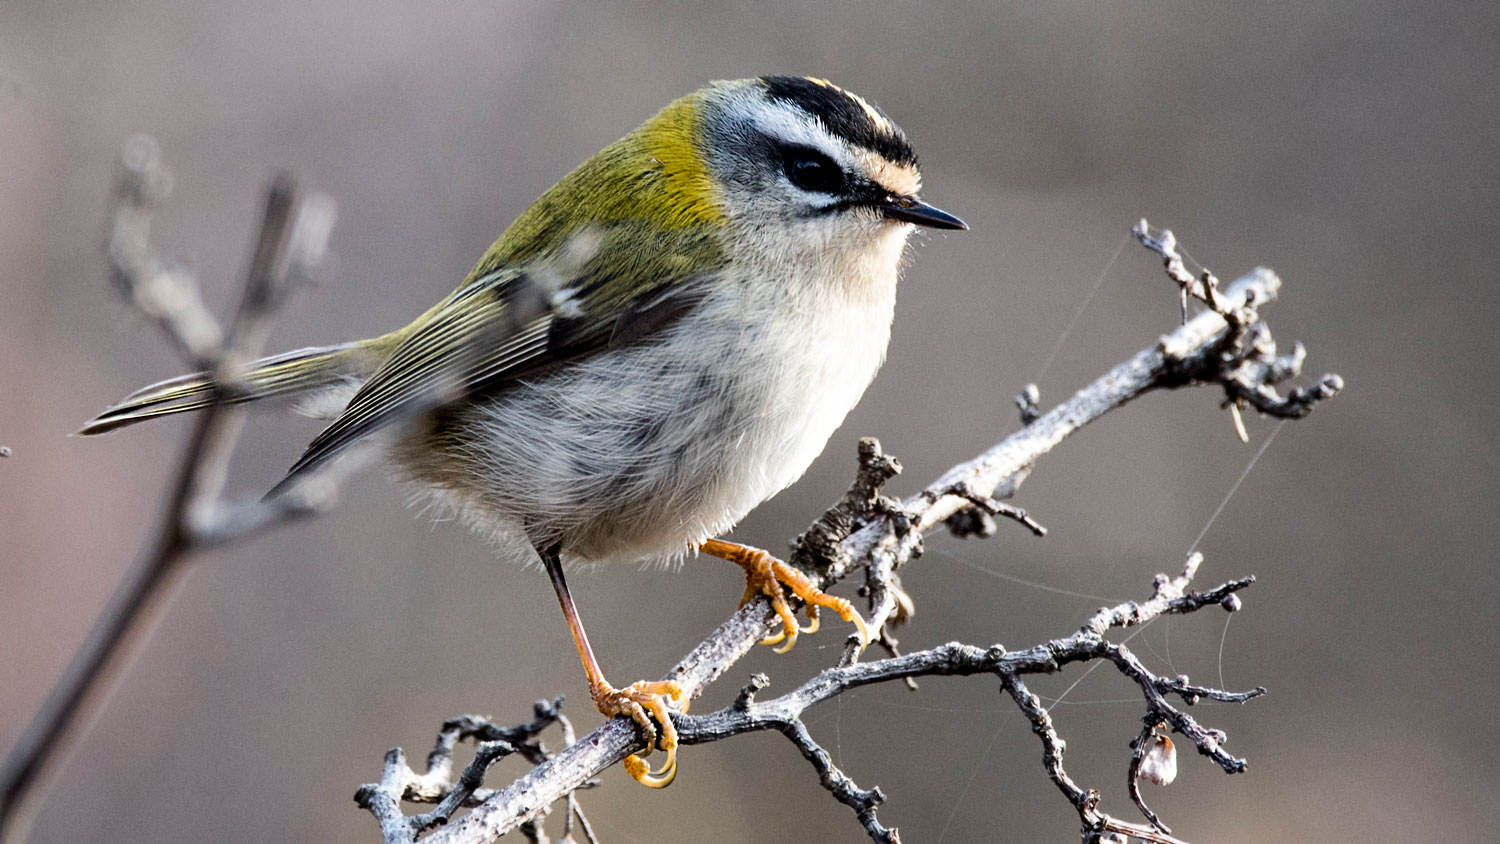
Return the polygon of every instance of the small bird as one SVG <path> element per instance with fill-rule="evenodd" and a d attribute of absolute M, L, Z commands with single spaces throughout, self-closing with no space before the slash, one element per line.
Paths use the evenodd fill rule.
<path fill-rule="evenodd" d="M 816 625 L 818 607 L 830 608 L 869 638 L 850 602 L 822 593 L 811 579 L 762 550 L 718 539 L 753 508 L 800 477 L 868 386 L 885 357 L 903 253 L 914 226 L 966 230 L 965 222 L 920 200 L 917 158 L 903 131 L 869 101 L 820 78 L 771 76 L 710 84 L 674 102 L 574 170 L 532 204 L 492 245 L 457 290 L 400 330 L 371 339 L 274 355 L 250 364 L 230 402 L 290 396 L 305 414 L 332 419 L 270 495 L 289 488 L 365 441 L 383 442 L 400 476 L 417 484 L 431 501 L 517 556 L 540 562 L 548 572 L 585 669 L 593 702 L 604 715 L 629 715 L 667 759 L 655 772 L 639 755 L 626 759 L 626 771 L 643 784 L 662 788 L 676 776 L 676 736 L 668 711 L 687 703 L 674 680 L 610 686 L 594 656 L 564 577 L 564 562 L 674 561 L 695 550 L 736 563 L 746 570 L 745 602 L 762 593 L 770 598 L 782 627 L 762 641 L 785 651 Z M 98 434 L 140 421 L 203 408 L 215 400 L 210 374 L 198 372 L 145 387 L 100 413 L 80 433 Z M 804 602 L 811 625 L 800 629 L 784 591 Z"/>

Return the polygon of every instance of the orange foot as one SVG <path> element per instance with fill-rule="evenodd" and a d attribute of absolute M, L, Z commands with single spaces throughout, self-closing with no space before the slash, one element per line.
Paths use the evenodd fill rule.
<path fill-rule="evenodd" d="M 739 606 L 743 606 L 759 594 L 767 595 L 782 623 L 781 630 L 761 640 L 761 644 L 772 645 L 784 642 L 775 652 L 785 653 L 794 647 L 800 633 L 814 633 L 819 627 L 818 608 L 825 607 L 834 611 L 845 621 L 856 626 L 862 649 L 868 645 L 869 635 L 865 623 L 849 601 L 823 593 L 815 582 L 800 571 L 761 549 L 711 538 L 703 543 L 698 550 L 740 565 L 746 572 L 746 589 Z M 786 588 L 803 602 L 810 624 L 806 627 L 800 627 L 785 595 Z"/>
<path fill-rule="evenodd" d="M 607 717 L 628 716 L 640 726 L 648 741 L 645 754 L 628 756 L 624 761 L 625 770 L 641 784 L 654 788 L 664 788 L 673 782 L 676 772 L 676 754 L 678 735 L 670 717 L 669 704 L 678 704 L 679 711 L 687 712 L 687 701 L 683 688 L 675 681 L 640 681 L 618 690 L 601 679 L 589 686 L 595 707 Z M 658 746 L 666 753 L 666 761 L 659 770 L 653 772 L 644 757 Z M 658 730 L 652 720 L 653 716 L 660 725 L 660 740 L 658 744 Z"/>

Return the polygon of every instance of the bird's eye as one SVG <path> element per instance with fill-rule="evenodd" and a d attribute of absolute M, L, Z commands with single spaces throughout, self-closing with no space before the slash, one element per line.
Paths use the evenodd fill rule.
<path fill-rule="evenodd" d="M 788 179 L 796 186 L 807 191 L 835 194 L 839 193 L 845 188 L 845 175 L 841 168 L 827 156 L 820 152 L 806 147 L 789 147 L 783 150 L 783 163 Z"/>

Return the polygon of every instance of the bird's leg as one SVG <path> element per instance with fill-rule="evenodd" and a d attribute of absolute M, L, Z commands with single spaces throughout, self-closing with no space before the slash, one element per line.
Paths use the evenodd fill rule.
<path fill-rule="evenodd" d="M 786 641 L 776 652 L 785 653 L 794 646 L 800 633 L 812 633 L 818 628 L 817 607 L 828 607 L 857 628 L 862 649 L 868 644 L 869 636 L 865 623 L 848 600 L 825 594 L 811 578 L 764 550 L 718 539 L 708 539 L 698 547 L 701 552 L 735 563 L 745 570 L 747 584 L 741 607 L 757 594 L 766 594 L 782 623 L 781 630 L 763 639 L 761 643 L 770 645 Z M 804 603 L 810 623 L 808 627 L 800 627 L 786 599 L 784 586 Z"/>
<path fill-rule="evenodd" d="M 683 688 L 675 681 L 639 681 L 617 690 L 607 682 L 591 647 L 565 580 L 557 546 L 537 550 L 551 580 L 585 670 L 592 699 L 597 709 L 607 717 L 628 716 L 639 724 L 647 740 L 646 756 L 658 745 L 658 732 L 647 712 L 660 724 L 660 748 L 666 752 L 666 761 L 659 770 L 653 771 L 641 755 L 630 755 L 624 761 L 625 770 L 641 784 L 654 788 L 664 788 L 674 780 L 676 771 L 677 732 L 670 718 L 669 703 L 678 703 L 682 712 L 687 709 Z"/>

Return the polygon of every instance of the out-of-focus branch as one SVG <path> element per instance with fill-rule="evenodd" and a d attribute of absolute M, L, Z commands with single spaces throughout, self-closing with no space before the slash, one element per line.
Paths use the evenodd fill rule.
<path fill-rule="evenodd" d="M 1189 294 L 1209 307 L 1160 340 L 1114 368 L 1049 412 L 1041 413 L 1038 392 L 1030 385 L 1019 402 L 1024 427 L 978 456 L 952 468 L 918 494 L 899 502 L 880 495 L 881 485 L 900 469 L 872 440 L 861 441 L 859 474 L 847 495 L 797 540 L 794 560 L 829 586 L 859 568 L 866 568 L 872 637 L 895 651 L 887 627 L 911 608 L 896 576 L 900 568 L 920 554 L 925 534 L 942 524 L 962 533 L 993 533 L 995 515 L 1016 519 L 1040 536 L 1042 528 L 1023 511 L 1000 502 L 1014 495 L 1041 457 L 1087 423 L 1151 390 L 1218 384 L 1235 414 L 1242 403 L 1277 417 L 1300 417 L 1341 388 L 1339 376 L 1326 375 L 1313 387 L 1281 397 L 1274 387 L 1300 373 L 1303 350 L 1279 357 L 1258 309 L 1278 297 L 1281 280 L 1269 270 L 1257 269 L 1222 290 L 1211 274 L 1187 277 L 1170 232 L 1154 232 L 1142 221 L 1135 231 L 1141 242 L 1165 258 L 1169 276 Z M 1230 582 L 1207 594 L 1184 593 L 1198 562 L 1192 561 L 1177 578 L 1159 577 L 1156 596 L 1142 604 L 1129 603 L 1102 611 L 1071 637 L 1018 652 L 954 645 L 859 665 L 857 644 L 847 646 L 841 662 L 783 699 L 754 705 L 755 688 L 747 687 L 736 707 L 706 716 L 676 717 L 683 744 L 716 740 L 736 733 L 724 724 L 750 724 L 748 712 L 758 713 L 755 729 L 778 728 L 813 762 L 825 787 L 854 810 L 874 841 L 896 841 L 897 835 L 874 820 L 879 790 L 862 790 L 830 764 L 796 718 L 802 708 L 858 684 L 944 673 L 995 673 L 1044 742 L 1046 770 L 1080 813 L 1086 841 L 1119 834 L 1160 842 L 1175 841 L 1137 795 L 1142 762 L 1131 763 L 1132 795 L 1153 826 L 1132 825 L 1098 812 L 1098 793 L 1079 789 L 1061 768 L 1062 744 L 1039 702 L 1020 679 L 1024 674 L 1053 670 L 1066 662 L 1107 659 L 1142 688 L 1152 731 L 1161 723 L 1182 734 L 1229 772 L 1245 763 L 1222 752 L 1221 739 L 1166 702 L 1166 695 L 1245 701 L 1261 691 L 1235 693 L 1190 686 L 1185 679 L 1157 679 L 1127 650 L 1104 639 L 1105 632 L 1168 612 L 1189 612 L 1217 602 L 1232 612 L 1248 579 Z M 644 744 L 632 722 L 617 717 L 486 799 L 468 813 L 423 840 L 447 844 L 492 841 L 533 818 Z M 765 600 L 757 599 L 732 616 L 666 674 L 694 697 L 749 651 L 770 627 L 773 616 Z M 375 813 L 400 812 L 394 803 Z"/>
<path fill-rule="evenodd" d="M 157 323 L 192 366 L 215 373 L 214 402 L 200 413 L 174 482 L 165 518 L 155 540 L 131 568 L 53 690 L 16 743 L 0 772 L 0 843 L 24 840 L 32 815 L 73 744 L 114 687 L 127 656 L 140 647 L 156 617 L 178 585 L 186 563 L 196 552 L 323 510 L 332 504 L 331 486 L 304 487 L 283 496 L 245 504 L 228 504 L 221 499 L 228 463 L 241 428 L 243 410 L 224 401 L 235 393 L 241 366 L 258 352 L 273 316 L 293 288 L 315 277 L 323 260 L 334 217 L 333 202 L 319 195 L 299 201 L 293 182 L 282 174 L 269 186 L 237 317 L 224 330 L 204 305 L 194 276 L 157 256 L 148 240 L 153 211 L 168 195 L 172 181 L 153 140 L 139 136 L 128 141 L 123 152 L 106 245 L 111 280 L 129 302 Z"/>

